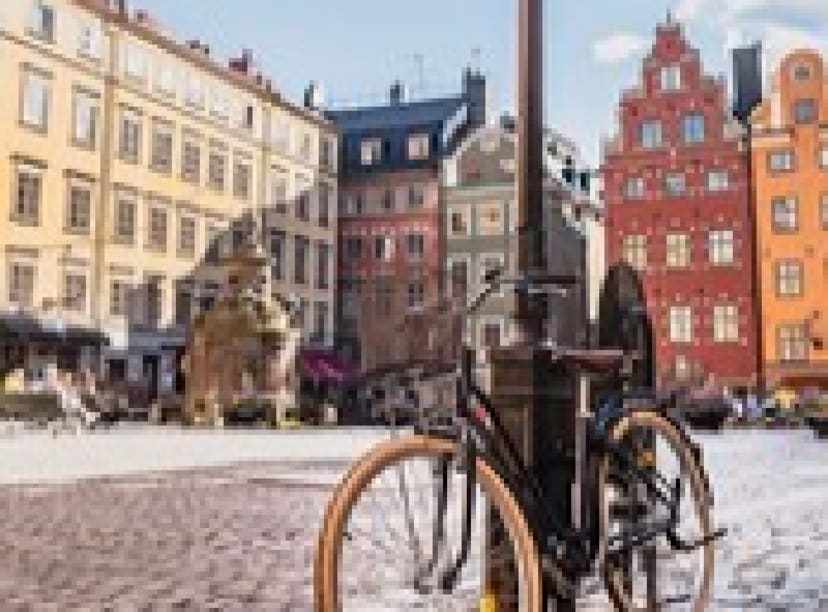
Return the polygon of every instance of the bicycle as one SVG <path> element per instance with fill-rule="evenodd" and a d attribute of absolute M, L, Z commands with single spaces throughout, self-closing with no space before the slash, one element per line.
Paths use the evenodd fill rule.
<path fill-rule="evenodd" d="M 464 346 L 456 386 L 456 413 L 448 425 L 419 427 L 414 433 L 382 442 L 350 468 L 328 505 L 317 545 L 314 576 L 315 604 L 317 611 L 413 609 L 477 609 L 533 611 L 546 609 L 546 595 L 573 602 L 578 596 L 576 581 L 599 570 L 613 605 L 620 610 L 659 609 L 669 606 L 698 611 L 706 609 L 713 581 L 714 541 L 725 534 L 711 529 L 712 496 L 699 451 L 682 428 L 652 396 L 621 388 L 602 399 L 585 430 L 584 478 L 580 497 L 594 501 L 586 512 L 577 509 L 586 524 L 572 528 L 553 513 L 556 501 L 527 466 L 488 397 L 475 381 L 472 349 Z M 623 350 L 599 351 L 561 351 L 560 360 L 580 374 L 606 377 L 624 383 L 632 356 Z M 505 279 L 500 273 L 487 275 L 488 287 L 465 311 L 472 314 L 500 285 L 510 284 L 520 291 L 537 291 L 542 286 L 558 291 L 568 290 L 578 279 L 559 277 Z M 551 459 L 561 465 L 571 465 L 573 458 L 564 453 Z M 659 584 L 653 585 L 653 566 L 659 570 Z"/>

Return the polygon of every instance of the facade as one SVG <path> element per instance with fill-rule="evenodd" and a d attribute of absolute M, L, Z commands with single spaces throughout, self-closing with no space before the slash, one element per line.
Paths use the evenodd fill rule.
<path fill-rule="evenodd" d="M 443 249 L 439 206 L 441 161 L 456 145 L 469 128 L 485 121 L 486 89 L 484 77 L 468 69 L 463 75 L 463 93 L 452 97 L 412 102 L 405 101 L 403 87 L 398 83 L 391 88 L 389 103 L 382 106 L 334 111 L 327 113 L 341 132 L 339 234 L 339 273 L 340 299 L 338 344 L 345 356 L 359 364 L 363 372 L 378 371 L 398 360 L 399 350 L 393 343 L 408 314 L 421 312 L 438 304 L 442 290 Z"/>
<path fill-rule="evenodd" d="M 443 201 L 443 230 L 446 235 L 446 296 L 461 304 L 468 303 L 485 288 L 484 276 L 490 269 L 503 269 L 515 274 L 517 257 L 517 208 L 514 177 L 516 136 L 512 122 L 505 120 L 499 124 L 481 127 L 471 134 L 445 162 Z M 550 271 L 562 274 L 576 274 L 589 280 L 587 232 L 582 220 L 600 218 L 600 214 L 579 181 L 564 181 L 564 168 L 574 171 L 575 146 L 550 130 L 545 139 L 547 184 L 544 211 L 544 223 Z M 505 288 L 490 297 L 482 306 L 479 314 L 466 321 L 465 337 L 472 346 L 487 348 L 508 346 L 514 336 L 512 317 L 515 311 L 514 293 Z M 573 290 L 567 296 L 551 296 L 547 338 L 552 344 L 571 347 L 586 345 L 588 283 L 579 290 Z M 569 157 L 569 161 L 558 164 L 553 163 L 560 157 Z"/>
<path fill-rule="evenodd" d="M 621 96 L 618 135 L 606 144 L 602 172 L 607 219 L 607 255 L 609 265 L 624 260 L 640 272 L 654 332 L 658 387 L 703 385 L 716 388 L 753 388 L 756 384 L 754 289 L 750 221 L 748 164 L 738 126 L 728 118 L 725 81 L 705 75 L 698 52 L 687 43 L 680 25 L 670 20 L 658 27 L 653 48 L 642 64 L 641 83 Z"/>
<path fill-rule="evenodd" d="M 150 382 L 150 392 L 169 391 L 174 384 L 177 357 L 183 352 L 186 332 L 195 312 L 213 302 L 220 281 L 216 261 L 246 234 L 263 240 L 271 253 L 274 293 L 299 297 L 305 306 L 305 330 L 323 343 L 332 343 L 333 311 L 337 140 L 335 130 L 319 113 L 287 103 L 253 67 L 249 51 L 227 65 L 211 57 L 209 47 L 194 40 L 184 45 L 170 38 L 146 13 L 129 14 L 123 0 L 20 0 L 0 6 L 0 70 L 7 85 L 7 102 L 0 111 L 0 193 L 11 194 L 0 227 L 0 308 L 8 319 L 23 315 L 58 326 L 75 325 L 104 332 L 108 342 L 101 359 L 82 355 L 81 366 L 115 379 Z"/>
<path fill-rule="evenodd" d="M 752 116 L 752 149 L 755 184 L 757 247 L 761 277 L 762 350 L 767 388 L 781 386 L 799 388 L 828 387 L 828 131 L 828 84 L 824 60 L 816 51 L 801 50 L 790 53 L 782 61 L 775 75 L 768 95 Z"/>

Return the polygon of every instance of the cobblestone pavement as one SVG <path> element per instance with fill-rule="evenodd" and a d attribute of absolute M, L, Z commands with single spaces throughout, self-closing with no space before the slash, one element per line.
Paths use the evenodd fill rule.
<path fill-rule="evenodd" d="M 286 610 L 310 610 L 312 550 L 323 507 L 344 464 L 339 462 L 309 464 L 267 463 L 91 480 L 68 484 L 10 485 L 0 487 L 0 512 L 4 518 L 0 538 L 0 610 Z M 703 438 L 705 453 L 717 495 L 716 520 L 731 531 L 719 547 L 715 610 L 828 610 L 828 443 L 815 441 L 807 432 L 765 433 L 741 432 Z"/>

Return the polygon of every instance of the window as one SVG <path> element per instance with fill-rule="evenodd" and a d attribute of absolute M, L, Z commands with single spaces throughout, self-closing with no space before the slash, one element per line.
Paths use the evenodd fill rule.
<path fill-rule="evenodd" d="M 165 97 L 174 97 L 176 92 L 176 86 L 177 78 L 175 69 L 170 65 L 162 63 L 157 67 L 156 72 L 155 88 L 158 93 Z"/>
<path fill-rule="evenodd" d="M 468 260 L 464 259 L 453 260 L 449 264 L 449 273 L 450 277 L 449 288 L 451 297 L 459 300 L 464 304 L 468 296 L 469 270 Z"/>
<path fill-rule="evenodd" d="M 306 161 L 310 161 L 311 157 L 312 141 L 310 134 L 303 134 L 300 142 L 299 151 L 299 156 L 302 160 Z"/>
<path fill-rule="evenodd" d="M 465 236 L 469 234 L 468 211 L 465 207 L 461 209 L 460 208 L 450 209 L 449 214 L 449 234 L 452 236 Z"/>
<path fill-rule="evenodd" d="M 345 238 L 345 254 L 346 258 L 353 261 L 356 260 L 360 260 L 362 256 L 362 239 L 358 236 L 349 236 Z"/>
<path fill-rule="evenodd" d="M 390 188 L 386 188 L 383 193 L 382 200 L 382 207 L 384 212 L 392 212 L 395 208 L 395 195 L 394 190 Z"/>
<path fill-rule="evenodd" d="M 666 236 L 666 263 L 669 268 L 684 268 L 689 267 L 691 259 L 691 254 L 690 235 L 682 233 L 668 233 Z"/>
<path fill-rule="evenodd" d="M 205 101 L 205 94 L 204 87 L 200 80 L 190 75 L 186 80 L 184 97 L 186 106 L 187 105 L 194 108 L 201 109 L 204 107 Z"/>
<path fill-rule="evenodd" d="M 99 99 L 97 95 L 81 90 L 75 89 L 74 94 L 73 109 L 74 113 L 72 131 L 72 138 L 74 143 L 79 146 L 90 149 L 94 149 L 96 145 L 98 119 L 99 111 Z"/>
<path fill-rule="evenodd" d="M 175 310 L 175 325 L 182 327 L 190 325 L 192 318 L 192 307 L 193 293 L 191 283 L 184 281 L 176 281 Z"/>
<path fill-rule="evenodd" d="M 773 229 L 775 233 L 787 233 L 796 232 L 798 228 L 798 202 L 796 198 L 792 197 L 774 197 L 772 200 L 772 219 Z"/>
<path fill-rule="evenodd" d="M 776 263 L 776 292 L 778 297 L 794 297 L 801 296 L 803 292 L 803 270 L 802 263 L 797 260 L 783 260 Z"/>
<path fill-rule="evenodd" d="M 504 265 L 504 257 L 500 254 L 480 254 L 479 273 L 479 282 L 481 287 L 485 287 L 489 284 L 486 281 L 486 276 L 491 273 L 496 272 L 503 269 Z M 502 291 L 495 291 L 493 295 L 500 296 L 502 295 Z"/>
<path fill-rule="evenodd" d="M 285 251 L 285 245 L 286 237 L 284 232 L 271 230 L 269 237 L 269 249 L 271 273 L 271 277 L 273 281 L 281 281 L 284 279 Z"/>
<path fill-rule="evenodd" d="M 820 197 L 820 223 L 823 230 L 828 230 L 828 193 L 823 193 Z"/>
<path fill-rule="evenodd" d="M 125 56 L 124 71 L 126 76 L 132 79 L 142 81 L 146 80 L 147 72 L 147 59 L 145 51 L 139 46 L 130 42 L 126 42 L 124 49 L 124 58 Z"/>
<path fill-rule="evenodd" d="M 684 117 L 683 120 L 683 141 L 688 144 L 702 143 L 705 139 L 705 119 L 704 115 L 698 114 L 692 114 Z"/>
<path fill-rule="evenodd" d="M 645 182 L 643 177 L 631 177 L 626 180 L 624 187 L 624 195 L 626 199 L 642 199 L 645 195 Z"/>
<path fill-rule="evenodd" d="M 113 280 L 110 284 L 110 315 L 116 317 L 122 317 L 128 315 L 129 293 L 129 284 L 122 280 Z"/>
<path fill-rule="evenodd" d="M 184 138 L 182 152 L 182 179 L 186 182 L 196 184 L 200 183 L 200 176 L 201 146 L 196 140 Z"/>
<path fill-rule="evenodd" d="M 408 193 L 409 195 L 408 200 L 409 208 L 413 209 L 417 209 L 422 207 L 424 203 L 424 189 L 422 185 L 413 184 L 409 186 Z"/>
<path fill-rule="evenodd" d="M 331 249 L 327 243 L 321 242 L 317 246 L 317 263 L 316 288 L 322 290 L 326 290 L 330 288 L 330 263 L 331 259 L 330 255 Z"/>
<path fill-rule="evenodd" d="M 657 148 L 662 145 L 662 125 L 660 121 L 656 120 L 649 120 L 641 123 L 640 128 L 640 143 L 643 148 L 650 149 Z"/>
<path fill-rule="evenodd" d="M 679 65 L 670 65 L 661 67 L 660 72 L 660 89 L 663 91 L 675 91 L 681 89 L 681 69 Z"/>
<path fill-rule="evenodd" d="M 780 325 L 777 329 L 777 350 L 779 361 L 788 363 L 793 362 L 803 362 L 808 360 L 809 346 L 808 331 L 806 326 L 802 324 L 789 324 L 787 325 Z"/>
<path fill-rule="evenodd" d="M 150 206 L 150 220 L 147 246 L 151 249 L 163 252 L 167 250 L 167 210 L 162 206 L 158 205 Z"/>
<path fill-rule="evenodd" d="M 94 61 L 98 61 L 102 59 L 104 42 L 103 31 L 99 22 L 88 22 L 80 25 L 78 39 L 78 52 L 80 56 Z"/>
<path fill-rule="evenodd" d="M 285 153 L 289 152 L 291 147 L 291 128 L 289 122 L 283 118 L 274 118 L 271 127 L 271 139 L 275 150 Z"/>
<path fill-rule="evenodd" d="M 28 68 L 23 74 L 23 88 L 21 118 L 22 125 L 44 132 L 48 130 L 49 110 L 49 96 L 50 82 L 47 76 Z"/>
<path fill-rule="evenodd" d="M 622 257 L 634 270 L 643 271 L 647 269 L 647 237 L 644 235 L 630 235 L 624 237 L 622 245 Z"/>
<path fill-rule="evenodd" d="M 140 114 L 130 109 L 122 108 L 119 139 L 119 153 L 122 160 L 132 163 L 136 163 L 140 160 L 141 152 L 141 143 L 142 121 Z"/>
<path fill-rule="evenodd" d="M 63 305 L 66 310 L 73 312 L 85 312 L 87 308 L 87 279 L 85 274 L 77 273 L 66 273 L 64 276 L 64 286 Z"/>
<path fill-rule="evenodd" d="M 68 200 L 66 209 L 65 226 L 66 230 L 73 233 L 81 233 L 85 234 L 89 233 L 90 227 L 91 203 L 91 185 L 71 181 L 68 190 Z"/>
<path fill-rule="evenodd" d="M 819 157 L 819 164 L 820 168 L 824 169 L 828 169 L 828 146 L 820 146 Z"/>
<path fill-rule="evenodd" d="M 29 308 L 33 306 L 34 302 L 34 291 L 36 272 L 35 265 L 31 263 L 13 262 L 9 264 L 8 277 L 8 294 L 9 302 L 18 307 Z"/>
<path fill-rule="evenodd" d="M 329 314 L 329 307 L 327 302 L 319 301 L 314 303 L 314 337 L 317 342 L 324 343 L 327 338 L 327 325 Z"/>
<path fill-rule="evenodd" d="M 212 91 L 210 98 L 210 114 L 221 122 L 225 123 L 228 121 L 230 114 L 230 104 L 226 95 L 220 91 Z"/>
<path fill-rule="evenodd" d="M 505 231 L 505 223 L 503 205 L 499 203 L 492 203 L 478 206 L 478 233 L 482 236 L 494 236 L 503 235 Z"/>
<path fill-rule="evenodd" d="M 328 227 L 330 223 L 330 212 L 331 186 L 327 183 L 323 182 L 319 184 L 318 221 L 320 227 Z"/>
<path fill-rule="evenodd" d="M 357 194 L 352 194 L 342 197 L 341 202 L 342 207 L 341 214 L 348 215 L 361 215 L 364 211 L 364 197 L 362 193 L 355 193 Z"/>
<path fill-rule="evenodd" d="M 672 306 L 669 312 L 669 324 L 670 342 L 677 344 L 684 344 L 693 342 L 693 319 L 692 308 L 689 306 Z"/>
<path fill-rule="evenodd" d="M 423 280 L 416 280 L 408 283 L 408 299 L 407 301 L 409 309 L 420 309 L 424 306 L 425 300 L 425 288 Z"/>
<path fill-rule="evenodd" d="M 668 173 L 665 177 L 665 191 L 668 196 L 680 196 L 686 193 L 686 176 L 682 173 Z"/>
<path fill-rule="evenodd" d="M 407 250 L 409 259 L 414 260 L 420 260 L 423 258 L 425 249 L 425 238 L 423 234 L 419 233 L 412 233 L 407 235 Z"/>
<path fill-rule="evenodd" d="M 219 192 L 224 191 L 225 187 L 227 158 L 226 152 L 220 148 L 213 148 L 210 152 L 208 166 L 208 186 L 212 189 Z"/>
<path fill-rule="evenodd" d="M 793 114 L 795 123 L 800 124 L 807 124 L 815 122 L 817 117 L 816 103 L 814 99 L 801 99 L 794 102 Z"/>
<path fill-rule="evenodd" d="M 427 159 L 430 154 L 430 139 L 428 134 L 416 134 L 408 137 L 407 144 L 407 152 L 409 160 L 420 160 Z"/>
<path fill-rule="evenodd" d="M 771 172 L 778 172 L 791 171 L 794 169 L 795 161 L 795 153 L 791 150 L 780 150 L 768 153 L 768 167 Z"/>
<path fill-rule="evenodd" d="M 179 222 L 179 230 L 178 251 L 180 255 L 192 256 L 195 254 L 196 240 L 196 222 L 195 218 L 188 216 L 181 216 Z"/>
<path fill-rule="evenodd" d="M 390 316 L 392 312 L 392 308 L 394 292 L 394 279 L 383 276 L 377 276 L 375 282 L 375 298 L 376 302 L 375 315 L 382 317 L 386 317 Z"/>
<path fill-rule="evenodd" d="M 41 0 L 35 0 L 30 10 L 27 30 L 29 34 L 45 42 L 53 43 L 55 39 L 55 10 L 50 4 Z"/>
<path fill-rule="evenodd" d="M 394 256 L 394 240 L 392 236 L 376 236 L 374 239 L 374 255 L 376 260 L 378 261 L 387 263 L 392 261 Z"/>
<path fill-rule="evenodd" d="M 714 324 L 713 334 L 714 342 L 719 343 L 731 343 L 738 342 L 739 338 L 739 317 L 738 306 L 734 304 L 722 304 L 714 306 L 713 318 Z"/>
<path fill-rule="evenodd" d="M 794 78 L 799 81 L 806 81 L 810 79 L 812 74 L 810 66 L 803 64 L 797 64 L 794 69 Z"/>
<path fill-rule="evenodd" d="M 115 240 L 120 243 L 133 244 L 135 239 L 136 217 L 136 204 L 134 200 L 124 195 L 117 197 L 115 216 Z"/>
<path fill-rule="evenodd" d="M 156 326 L 163 320 L 164 278 L 162 275 L 153 274 L 146 277 L 145 284 L 145 304 L 146 308 L 145 313 L 145 323 L 150 326 Z"/>
<path fill-rule="evenodd" d="M 307 260 L 309 244 L 309 240 L 301 236 L 296 236 L 294 246 L 294 281 L 296 284 L 303 285 L 307 283 Z"/>
<path fill-rule="evenodd" d="M 234 175 L 233 186 L 234 196 L 238 199 L 249 200 L 251 192 L 251 167 L 249 163 L 245 162 L 236 161 L 234 165 Z"/>
<path fill-rule="evenodd" d="M 152 134 L 151 167 L 155 171 L 169 174 L 172 170 L 173 140 L 173 128 L 170 123 L 156 119 L 153 121 Z"/>
<path fill-rule="evenodd" d="M 15 202 L 11 214 L 12 220 L 24 225 L 38 225 L 42 193 L 42 171 L 33 167 L 20 165 L 17 169 Z"/>
<path fill-rule="evenodd" d="M 288 187 L 288 180 L 286 175 L 275 168 L 271 175 L 271 185 L 270 189 L 271 207 L 276 214 L 283 215 L 287 213 Z"/>
<path fill-rule="evenodd" d="M 500 348 L 502 339 L 501 324 L 499 319 L 488 319 L 481 322 L 481 334 L 482 346 L 487 349 Z"/>
<path fill-rule="evenodd" d="M 297 193 L 295 204 L 295 215 L 297 219 L 305 221 L 310 221 L 310 198 L 309 187 L 297 178 L 297 182 L 300 185 L 298 195 Z"/>
<path fill-rule="evenodd" d="M 707 183 L 707 190 L 710 192 L 721 192 L 729 189 L 729 173 L 725 170 L 712 170 L 707 173 L 706 181 Z"/>
<path fill-rule="evenodd" d="M 336 141 L 331 138 L 323 138 L 321 142 L 320 157 L 320 165 L 323 169 L 330 170 L 335 170 L 335 153 Z"/>
<path fill-rule="evenodd" d="M 364 166 L 369 166 L 378 164 L 382 158 L 382 143 L 381 139 L 367 139 L 362 141 L 360 149 L 361 153 L 361 164 Z"/>
<path fill-rule="evenodd" d="M 220 257 L 221 243 L 220 228 L 209 222 L 206 227 L 206 247 L 205 260 L 211 264 L 218 264 Z"/>
<path fill-rule="evenodd" d="M 708 248 L 709 262 L 715 266 L 721 266 L 732 265 L 735 259 L 734 234 L 732 230 L 711 230 L 708 235 Z"/>

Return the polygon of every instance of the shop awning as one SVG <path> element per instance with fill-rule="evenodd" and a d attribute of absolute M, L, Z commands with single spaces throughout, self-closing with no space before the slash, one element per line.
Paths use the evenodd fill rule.
<path fill-rule="evenodd" d="M 315 381 L 342 386 L 354 384 L 358 379 L 357 370 L 334 353 L 333 351 L 320 349 L 316 350 L 306 350 L 301 353 L 300 360 L 301 375 Z"/>
<path fill-rule="evenodd" d="M 60 322 L 42 322 L 26 316 L 5 316 L 0 318 L 0 340 L 18 342 L 36 342 L 92 346 L 108 345 L 108 337 L 100 331 L 80 326 L 64 324 Z"/>

